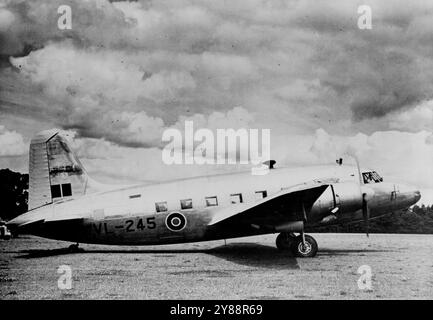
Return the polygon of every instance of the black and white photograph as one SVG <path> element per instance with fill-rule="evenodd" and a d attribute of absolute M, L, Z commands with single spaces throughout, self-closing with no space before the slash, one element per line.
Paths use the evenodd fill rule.
<path fill-rule="evenodd" d="M 124 1 L 98 0 L 0 0 L 0 300 L 111 300 L 170 301 L 161 313 L 179 319 L 238 316 L 256 320 L 266 312 L 266 300 L 433 300 L 433 2 L 393 0 L 151 0 Z M 199 301 L 219 301 L 207 307 Z"/>

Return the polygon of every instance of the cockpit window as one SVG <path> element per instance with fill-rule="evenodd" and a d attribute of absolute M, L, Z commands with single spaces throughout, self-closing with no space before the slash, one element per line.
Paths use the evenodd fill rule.
<path fill-rule="evenodd" d="M 374 183 L 378 183 L 383 181 L 383 179 L 377 172 L 373 171 L 371 172 L 366 172 L 362 173 L 363 177 L 363 180 L 365 184 Z"/>

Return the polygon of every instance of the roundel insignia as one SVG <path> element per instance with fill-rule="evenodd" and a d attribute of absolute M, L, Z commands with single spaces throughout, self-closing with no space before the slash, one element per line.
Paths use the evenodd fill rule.
<path fill-rule="evenodd" d="M 168 229 L 175 232 L 180 231 L 185 228 L 187 221 L 184 215 L 178 212 L 173 212 L 168 215 L 165 222 Z"/>

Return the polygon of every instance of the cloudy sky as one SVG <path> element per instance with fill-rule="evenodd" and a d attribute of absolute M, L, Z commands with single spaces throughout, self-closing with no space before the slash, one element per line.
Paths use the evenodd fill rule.
<path fill-rule="evenodd" d="M 158 1 L 114 2 L 102 0 L 50 0 L 14 1 L 0 0 L 0 167 L 27 173 L 29 140 L 37 131 L 50 128 L 60 128 L 69 132 L 76 150 L 91 176 L 103 182 L 128 182 L 151 181 L 239 169 L 225 166 L 167 166 L 161 161 L 162 132 L 169 127 L 182 128 L 184 121 L 192 119 L 196 128 L 271 128 L 271 154 L 278 164 L 292 166 L 334 162 L 344 152 L 355 152 L 364 166 L 374 168 L 387 178 L 421 187 L 426 202 L 433 203 L 433 3 L 422 1 L 291 1 L 162 0 Z M 72 8 L 72 30 L 61 30 L 57 27 L 58 7 L 66 4 Z M 358 6 L 368 4 L 372 10 L 372 30 L 358 29 Z"/>

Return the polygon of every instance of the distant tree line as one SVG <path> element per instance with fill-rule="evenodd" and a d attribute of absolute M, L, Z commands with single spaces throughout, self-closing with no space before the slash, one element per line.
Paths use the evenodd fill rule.
<path fill-rule="evenodd" d="M 433 234 L 433 206 L 416 205 L 405 212 L 398 212 L 389 214 L 379 218 L 370 220 L 369 223 L 369 233 L 401 233 L 424 234 Z M 317 231 L 322 232 L 345 233 L 361 233 L 365 232 L 365 226 L 363 222 L 359 223 L 351 223 L 344 225 L 320 227 Z"/>
<path fill-rule="evenodd" d="M 370 220 L 370 233 L 404 233 L 433 234 L 433 206 L 416 205 L 407 211 L 402 213 L 393 213 L 374 220 Z M 6 169 L 0 169 L 0 218 L 3 220 L 9 220 L 27 211 L 28 191 L 28 185 L 29 179 L 28 174 L 23 174 Z M 321 232 L 361 233 L 365 231 L 363 223 L 322 227 L 317 230 Z"/>
<path fill-rule="evenodd" d="M 28 188 L 29 178 L 28 174 L 23 174 L 6 169 L 0 169 L 0 220 L 9 220 L 27 211 L 28 207 L 27 203 L 28 199 Z"/>

